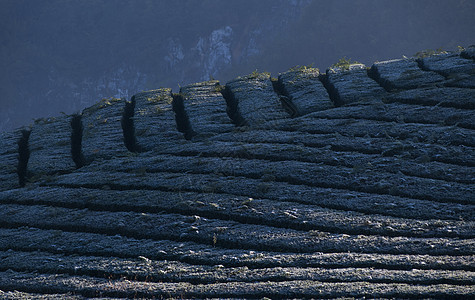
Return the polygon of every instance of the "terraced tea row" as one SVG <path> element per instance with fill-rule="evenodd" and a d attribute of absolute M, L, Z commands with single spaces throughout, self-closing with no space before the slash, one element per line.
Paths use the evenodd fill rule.
<path fill-rule="evenodd" d="M 123 191 L 88 189 L 61 189 L 62 197 L 55 196 L 59 188 L 40 188 L 33 193 L 1 193 L 0 198 L 0 204 L 41 205 L 64 208 L 85 209 L 102 212 L 132 212 L 148 214 L 164 213 L 177 214 L 191 217 L 189 223 L 199 222 L 201 216 L 209 219 L 230 220 L 246 224 L 253 224 L 309 231 L 313 234 L 323 236 L 329 233 L 397 236 L 416 237 L 444 237 L 473 238 L 472 223 L 463 221 L 445 220 L 418 220 L 367 214 L 323 208 L 312 205 L 286 202 L 267 199 L 257 199 L 240 196 L 221 194 L 182 192 L 178 194 L 172 192 L 152 191 Z M 194 224 L 189 230 L 198 231 Z M 468 214 L 472 213 L 469 208 L 465 210 Z M 227 229 L 223 226 L 220 230 Z M 443 210 L 439 208 L 438 213 Z"/>
<path fill-rule="evenodd" d="M 408 298 L 472 298 L 475 294 L 475 202 L 475 105 L 473 48 L 462 51 L 421 58 L 377 62 L 369 69 L 362 64 L 330 69 L 323 73 L 313 68 L 294 68 L 274 78 L 265 73 L 253 73 L 221 85 L 215 80 L 182 87 L 177 94 L 166 88 L 138 93 L 131 100 L 106 98 L 77 115 L 37 120 L 32 127 L 1 134 L 0 147 L 0 297 L 21 298 L 209 298 L 333 298 L 337 297 Z"/>

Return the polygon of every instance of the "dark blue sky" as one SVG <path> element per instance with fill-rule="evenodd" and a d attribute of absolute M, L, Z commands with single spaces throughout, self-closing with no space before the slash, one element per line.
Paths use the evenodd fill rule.
<path fill-rule="evenodd" d="M 127 96 L 144 89 L 178 86 L 214 77 L 224 83 L 236 76 L 255 71 L 270 71 L 274 76 L 296 65 L 313 65 L 323 71 L 344 56 L 370 65 L 375 61 L 410 56 L 421 50 L 438 48 L 453 50 L 458 46 L 475 45 L 475 0 L 332 0 L 280 0 L 202 0 L 162 1 L 134 0 L 0 0 L 0 130 L 7 130 L 30 123 L 32 118 L 57 115 L 61 111 L 68 113 L 76 112 L 104 97 Z"/>

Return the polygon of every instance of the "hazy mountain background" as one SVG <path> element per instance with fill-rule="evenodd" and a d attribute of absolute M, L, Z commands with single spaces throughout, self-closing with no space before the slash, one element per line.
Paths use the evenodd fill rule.
<path fill-rule="evenodd" d="M 214 78 L 224 83 L 238 75 L 244 75 L 255 70 L 272 72 L 273 77 L 295 65 L 313 65 L 323 71 L 344 56 L 371 65 L 374 61 L 409 56 L 421 50 L 442 48 L 450 50 L 475 43 L 475 0 L 225 0 L 165 0 L 0 0 L 0 131 L 29 124 L 33 118 L 53 116 L 61 112 L 70 113 L 77 112 L 104 97 L 129 97 L 139 91 L 169 86 L 177 92 L 178 86 Z"/>

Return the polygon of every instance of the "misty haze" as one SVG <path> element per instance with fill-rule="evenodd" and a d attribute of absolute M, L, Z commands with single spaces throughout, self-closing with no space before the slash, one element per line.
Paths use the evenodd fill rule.
<path fill-rule="evenodd" d="M 257 71 L 268 71 L 274 76 L 296 65 L 312 65 L 323 71 L 344 56 L 371 66 L 374 61 L 411 56 L 423 49 L 455 50 L 459 46 L 468 46 L 475 43 L 473 33 L 475 26 L 475 1 L 453 0 L 396 1 L 390 0 L 340 1 L 302 0 L 282 1 L 270 0 L 208 1 L 92 0 L 76 1 L 54 0 L 0 0 L 0 53 L 0 85 L 1 91 L 0 132 L 30 124 L 34 118 L 76 113 L 103 98 L 116 97 L 129 97 L 140 91 L 165 87 L 178 91 L 179 86 L 215 78 L 223 84 L 237 76 Z"/>

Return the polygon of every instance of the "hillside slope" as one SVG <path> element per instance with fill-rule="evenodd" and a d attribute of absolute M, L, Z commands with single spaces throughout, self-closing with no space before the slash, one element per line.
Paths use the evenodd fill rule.
<path fill-rule="evenodd" d="M 459 299 L 475 297 L 475 89 L 475 48 L 471 47 L 459 53 L 446 53 L 373 63 L 369 69 L 362 65 L 344 65 L 322 73 L 312 68 L 294 68 L 272 79 L 268 73 L 253 73 L 221 85 L 216 80 L 184 86 L 176 95 L 166 88 L 138 93 L 131 100 L 106 98 L 77 115 L 37 120 L 33 126 L 0 135 L 0 298 L 79 298 L 88 297 L 201 298 L 218 297 L 275 298 L 394 297 L 413 298 L 452 297 Z"/>

